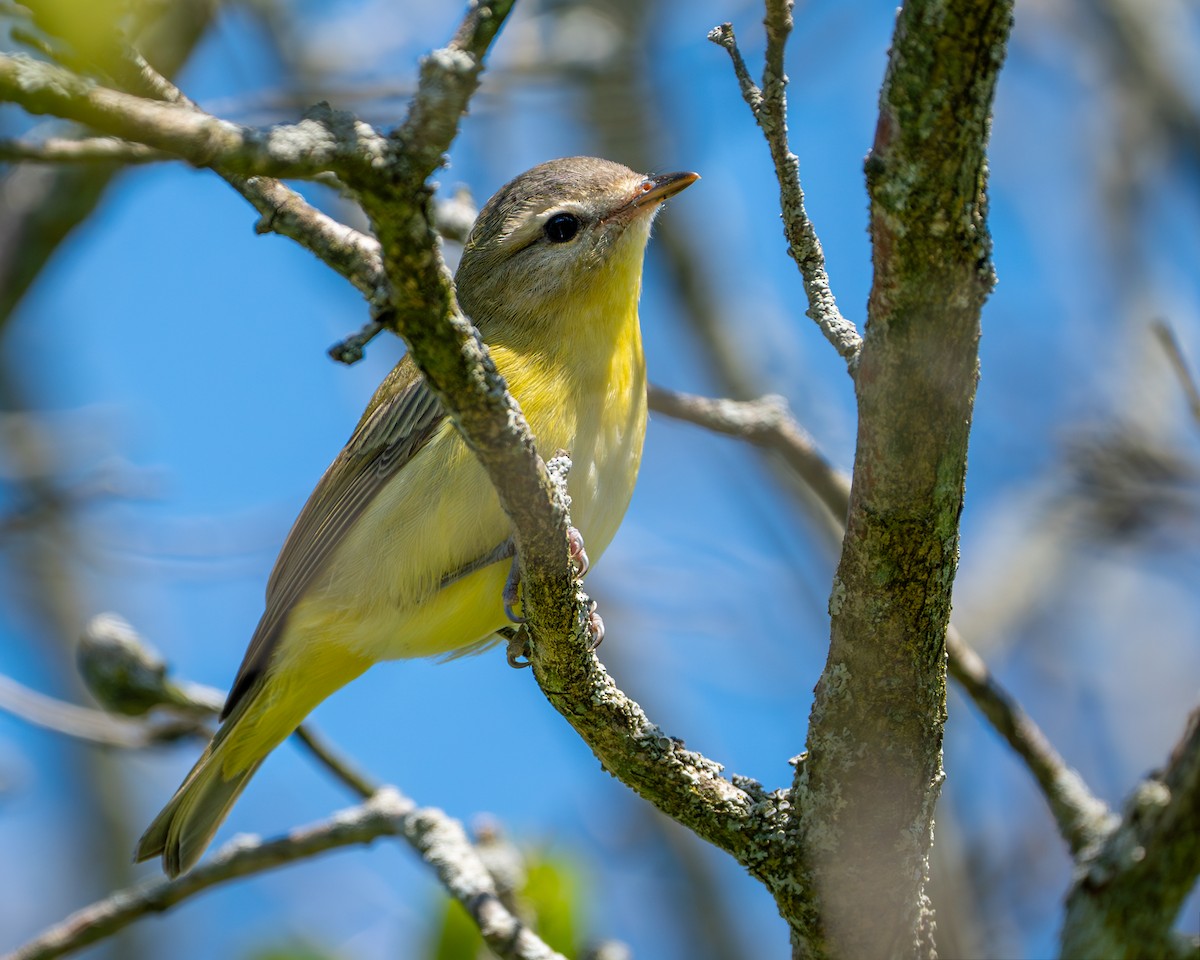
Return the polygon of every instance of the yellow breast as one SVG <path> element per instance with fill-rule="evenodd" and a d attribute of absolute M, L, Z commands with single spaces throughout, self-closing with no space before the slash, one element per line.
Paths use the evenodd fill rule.
<path fill-rule="evenodd" d="M 539 452 L 548 459 L 561 449 L 567 451 L 573 463 L 568 477 L 572 521 L 582 534 L 590 556 L 595 561 L 612 540 L 630 502 L 639 469 L 646 426 L 646 375 L 636 308 L 607 351 L 592 351 L 586 361 L 545 354 L 521 354 L 499 347 L 493 353 L 537 440 Z"/>

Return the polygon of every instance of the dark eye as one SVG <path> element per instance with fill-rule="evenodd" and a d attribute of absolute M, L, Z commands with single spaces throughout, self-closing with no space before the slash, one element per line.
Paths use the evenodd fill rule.
<path fill-rule="evenodd" d="M 553 215 L 546 222 L 543 229 L 545 235 L 552 243 L 564 243 L 570 241 L 577 234 L 580 224 L 579 219 L 574 215 L 566 212 Z"/>

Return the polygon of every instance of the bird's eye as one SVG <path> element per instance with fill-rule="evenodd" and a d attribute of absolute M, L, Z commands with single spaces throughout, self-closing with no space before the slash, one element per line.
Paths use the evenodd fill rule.
<path fill-rule="evenodd" d="M 546 222 L 543 228 L 544 235 L 553 243 L 565 243 L 574 238 L 578 231 L 580 224 L 579 220 L 575 215 L 563 212 L 551 216 Z"/>

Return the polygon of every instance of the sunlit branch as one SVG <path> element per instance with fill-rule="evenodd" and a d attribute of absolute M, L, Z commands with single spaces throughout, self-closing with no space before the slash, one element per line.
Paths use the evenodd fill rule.
<path fill-rule="evenodd" d="M 1112 826 L 1112 815 L 1107 806 L 1090 792 L 1080 775 L 1065 762 L 1031 718 L 989 672 L 984 662 L 951 625 L 946 635 L 950 674 L 1026 765 L 1041 788 L 1062 835 L 1074 854 Z M 782 398 L 770 397 L 745 402 L 701 397 L 651 387 L 649 395 L 652 410 L 776 451 L 816 493 L 833 516 L 843 523 L 849 504 L 849 479 L 826 459 L 791 414 Z"/>
<path fill-rule="evenodd" d="M 1197 385 L 1196 379 L 1183 354 L 1182 348 L 1173 329 L 1166 321 L 1160 319 L 1153 322 L 1152 329 L 1159 340 L 1179 381 L 1193 419 L 1200 425 L 1200 389 Z"/>
<path fill-rule="evenodd" d="M 767 4 L 767 50 L 761 89 L 751 78 L 737 44 L 731 24 L 725 23 L 711 30 L 707 38 L 728 51 L 744 99 L 767 140 L 780 188 L 780 198 L 788 252 L 800 270 L 809 305 L 807 315 L 816 322 L 826 338 L 846 361 L 850 372 L 854 373 L 862 340 L 854 324 L 841 314 L 831 289 L 822 248 L 814 227 L 806 212 L 799 176 L 799 161 L 788 145 L 787 124 L 786 76 L 783 67 L 783 53 L 786 39 L 792 25 L 790 0 L 771 0 Z"/>
<path fill-rule="evenodd" d="M 496 894 L 495 885 L 459 823 L 438 810 L 420 808 L 393 788 L 385 787 L 375 792 L 364 804 L 343 811 L 324 821 L 266 842 L 253 837 L 237 837 L 191 871 L 173 880 L 158 877 L 111 895 L 75 913 L 7 956 L 3 960 L 53 960 L 113 935 L 145 915 L 165 911 L 215 885 L 348 846 L 369 844 L 380 837 L 403 837 L 436 872 L 444 887 L 471 915 L 491 949 L 499 956 L 516 960 L 563 960 L 506 908 Z"/>
<path fill-rule="evenodd" d="M 0 139 L 0 162 L 53 163 L 111 163 L 131 165 L 175 159 L 174 155 L 137 143 L 133 143 L 113 137 L 86 137 L 78 139 L 55 137 L 38 141 L 15 139 Z"/>

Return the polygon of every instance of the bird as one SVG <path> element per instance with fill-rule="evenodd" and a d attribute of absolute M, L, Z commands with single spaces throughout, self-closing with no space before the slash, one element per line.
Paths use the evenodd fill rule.
<path fill-rule="evenodd" d="M 487 648 L 515 618 L 510 525 L 488 476 L 407 354 L 379 385 L 347 443 L 325 472 L 291 528 L 268 580 L 265 607 L 224 706 L 221 725 L 184 781 L 138 842 L 135 861 L 161 857 L 165 873 L 173 878 L 196 864 L 259 765 L 321 701 L 381 660 L 457 655 Z M 458 304 L 477 327 L 542 451 L 566 451 L 573 463 L 567 482 L 573 524 L 593 558 L 598 558 L 613 538 L 630 502 L 640 464 L 647 420 L 646 373 L 638 308 L 644 257 L 653 219 L 663 202 L 700 179 L 694 172 L 642 175 L 619 163 L 594 157 L 571 157 L 544 162 L 509 181 L 483 206 L 465 242 L 454 282 Z"/>

